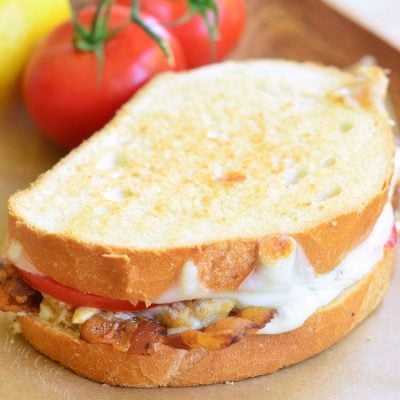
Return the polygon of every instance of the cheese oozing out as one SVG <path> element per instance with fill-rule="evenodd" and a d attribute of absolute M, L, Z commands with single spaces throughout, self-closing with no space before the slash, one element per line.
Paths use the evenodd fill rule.
<path fill-rule="evenodd" d="M 262 329 L 257 333 L 264 334 L 276 334 L 286 332 L 298 328 L 318 309 L 327 305 L 347 289 L 358 282 L 370 272 L 374 266 L 383 256 L 385 243 L 389 239 L 394 222 L 393 210 L 390 203 L 387 203 L 368 237 L 363 242 L 350 252 L 338 266 L 328 273 L 321 275 L 317 275 L 301 248 L 294 239 L 291 253 L 286 258 L 280 259 L 275 264 L 263 265 L 261 258 L 255 268 L 236 291 L 215 292 L 203 286 L 200 281 L 196 265 L 190 260 L 186 261 L 178 280 L 171 287 L 153 302 L 162 304 L 178 302 L 186 300 L 199 299 L 228 299 L 235 300 L 237 307 L 256 306 L 268 307 L 276 310 L 274 318 Z M 8 258 L 19 268 L 32 273 L 39 272 L 26 257 L 21 244 L 15 240 L 11 240 L 8 252 Z M 203 326 L 202 322 L 193 320 L 192 328 Z M 151 314 L 157 314 L 164 306 L 152 308 Z"/>
<path fill-rule="evenodd" d="M 209 298 L 227 298 L 237 300 L 237 307 L 256 306 L 267 307 L 277 309 L 274 318 L 262 329 L 257 333 L 268 334 L 276 334 L 286 332 L 300 327 L 316 310 L 325 306 L 335 299 L 347 289 L 358 282 L 368 274 L 379 260 L 383 257 L 385 245 L 389 238 L 394 224 L 393 210 L 390 203 L 387 203 L 368 237 L 363 242 L 350 252 L 340 264 L 327 274 L 317 275 L 309 262 L 302 249 L 293 239 L 293 250 L 287 257 L 271 265 L 263 265 L 261 261 L 236 291 L 216 292 L 202 286 L 199 279 L 197 268 L 192 261 L 187 262 L 183 268 L 179 281 L 154 301 L 158 303 L 168 303 L 192 299 Z M 156 308 L 151 311 L 156 313 Z"/>
<path fill-rule="evenodd" d="M 13 264 L 20 269 L 33 274 L 44 276 L 44 274 L 37 269 L 31 262 L 26 255 L 23 247 L 21 243 L 15 239 L 11 239 L 8 244 L 6 256 L 9 261 Z"/>

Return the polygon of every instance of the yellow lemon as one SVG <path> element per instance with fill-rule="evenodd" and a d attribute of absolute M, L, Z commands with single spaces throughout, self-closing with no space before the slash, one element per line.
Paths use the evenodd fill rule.
<path fill-rule="evenodd" d="M 6 101 L 15 88 L 24 65 L 36 44 L 43 37 L 56 26 L 66 19 L 70 14 L 68 0 L 0 0 L 0 103 Z"/>

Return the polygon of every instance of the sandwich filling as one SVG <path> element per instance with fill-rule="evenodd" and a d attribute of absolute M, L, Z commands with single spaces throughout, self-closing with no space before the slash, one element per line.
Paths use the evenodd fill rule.
<path fill-rule="evenodd" d="M 394 225 L 394 217 L 392 205 L 387 202 L 368 237 L 347 255 L 341 263 L 329 273 L 317 275 L 300 247 L 292 237 L 280 236 L 287 249 L 271 263 L 260 258 L 256 267 L 235 291 L 216 292 L 201 286 L 196 265 L 189 259 L 184 266 L 178 281 L 148 307 L 143 303 L 124 311 L 73 305 L 49 295 L 49 290 L 41 290 L 30 277 L 45 279 L 29 261 L 24 254 L 22 246 L 17 241 L 11 241 L 8 252 L 8 259 L 12 264 L 6 266 L 0 275 L 0 309 L 17 313 L 30 313 L 38 316 L 41 320 L 68 331 L 88 342 L 112 344 L 117 350 L 148 354 L 154 343 L 159 341 L 177 348 L 194 348 L 201 347 L 213 350 L 221 349 L 249 334 L 276 334 L 291 331 L 301 326 L 317 310 L 327 305 L 350 287 L 365 277 L 383 256 L 385 247 L 394 247 L 398 238 Z"/>
<path fill-rule="evenodd" d="M 237 291 L 215 292 L 201 286 L 196 266 L 190 260 L 185 264 L 178 283 L 157 299 L 155 303 L 168 303 L 196 298 L 234 299 L 239 307 L 257 306 L 270 308 L 276 310 L 274 317 L 259 333 L 270 334 L 276 334 L 286 332 L 300 327 L 310 315 L 320 308 L 327 305 L 337 297 L 346 289 L 355 284 L 370 272 L 374 266 L 383 256 L 385 245 L 389 240 L 393 232 L 394 219 L 392 206 L 388 203 L 384 208 L 373 229 L 366 240 L 349 253 L 339 265 L 330 272 L 322 275 L 317 275 L 307 259 L 300 246 L 292 239 L 284 239 L 289 241 L 289 252 L 284 257 L 276 259 L 274 263 L 264 263 L 262 257 L 254 270 L 240 286 Z M 157 313 L 157 309 L 152 309 L 149 313 Z"/>

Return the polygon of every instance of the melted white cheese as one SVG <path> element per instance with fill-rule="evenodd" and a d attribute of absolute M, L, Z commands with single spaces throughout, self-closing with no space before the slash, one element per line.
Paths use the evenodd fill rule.
<path fill-rule="evenodd" d="M 102 310 L 92 307 L 79 307 L 74 310 L 74 312 L 72 318 L 72 323 L 75 324 L 82 324 L 84 323 Z"/>
<path fill-rule="evenodd" d="M 20 269 L 30 273 L 43 276 L 44 274 L 37 269 L 28 258 L 21 243 L 14 239 L 11 239 L 7 249 L 6 256 L 9 261 Z"/>
<path fill-rule="evenodd" d="M 183 268 L 178 284 L 174 284 L 171 288 L 153 302 L 158 303 L 167 303 L 200 298 L 227 298 L 236 300 L 239 306 L 260 306 L 273 308 L 277 310 L 274 318 L 258 333 L 275 334 L 289 331 L 299 327 L 318 309 L 324 307 L 346 290 L 366 276 L 383 256 L 385 244 L 390 236 L 394 221 L 392 206 L 388 202 L 383 210 L 368 238 L 350 252 L 340 264 L 331 272 L 321 275 L 317 275 L 300 247 L 296 242 L 293 251 L 286 260 L 281 260 L 274 265 L 265 266 L 260 263 L 236 291 L 216 292 L 201 286 L 198 276 L 197 268 L 192 261 L 188 261 Z"/>

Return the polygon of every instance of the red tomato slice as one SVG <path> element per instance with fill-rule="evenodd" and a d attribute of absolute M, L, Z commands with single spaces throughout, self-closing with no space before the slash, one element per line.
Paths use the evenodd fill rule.
<path fill-rule="evenodd" d="M 390 248 L 394 248 L 396 245 L 398 241 L 398 233 L 396 227 L 397 226 L 393 226 L 391 234 L 386 244 L 385 243 L 385 247 Z"/>
<path fill-rule="evenodd" d="M 19 270 L 25 281 L 35 289 L 56 299 L 66 303 L 75 307 L 85 306 L 98 308 L 103 310 L 114 311 L 139 311 L 154 307 L 155 307 L 159 304 L 153 304 L 148 307 L 147 308 L 144 302 L 139 302 L 135 305 L 125 300 L 119 300 L 91 294 L 87 294 L 61 284 L 48 277 L 37 275 L 21 270 Z"/>

